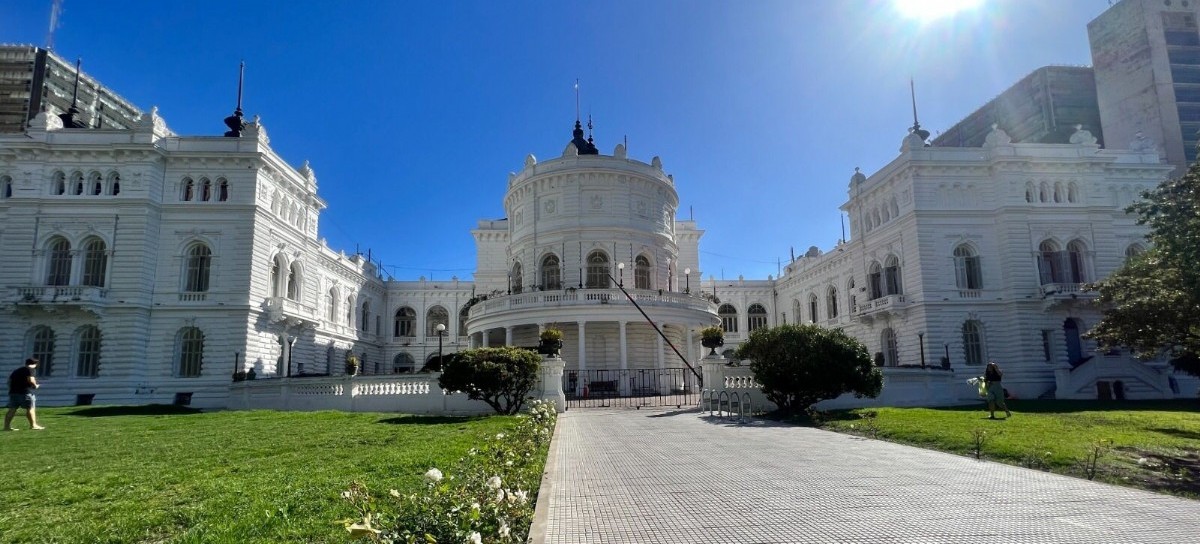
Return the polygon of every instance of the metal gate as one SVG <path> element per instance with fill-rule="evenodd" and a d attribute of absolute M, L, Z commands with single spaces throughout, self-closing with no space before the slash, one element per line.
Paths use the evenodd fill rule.
<path fill-rule="evenodd" d="M 566 370 L 563 376 L 563 389 L 566 395 L 568 410 L 575 408 L 619 407 L 673 407 L 680 408 L 698 405 L 700 389 L 698 377 L 688 368 L 665 368 L 661 369 L 594 370 Z"/>

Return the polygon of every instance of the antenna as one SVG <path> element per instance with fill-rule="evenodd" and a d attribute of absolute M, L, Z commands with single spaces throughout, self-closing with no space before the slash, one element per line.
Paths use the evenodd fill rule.
<path fill-rule="evenodd" d="M 915 98 L 915 85 L 913 80 L 910 76 L 910 89 L 914 119 L 914 124 L 910 131 L 919 136 L 923 142 L 928 139 L 930 133 L 920 127 L 917 116 L 917 108 Z"/>
<path fill-rule="evenodd" d="M 244 74 L 245 62 L 242 60 L 239 67 L 239 72 L 238 91 L 236 113 L 238 116 L 242 116 L 242 101 L 244 78 Z M 915 110 L 915 102 L 914 104 L 914 112 Z"/>
<path fill-rule="evenodd" d="M 576 116 L 577 122 L 580 118 L 580 88 L 579 79 L 577 78 L 574 86 L 576 102 Z"/>
<path fill-rule="evenodd" d="M 49 51 L 53 51 L 54 47 L 54 37 L 55 31 L 59 25 L 59 19 L 62 12 L 62 4 L 63 0 L 53 0 L 50 14 L 48 32 L 47 32 L 45 48 Z"/>

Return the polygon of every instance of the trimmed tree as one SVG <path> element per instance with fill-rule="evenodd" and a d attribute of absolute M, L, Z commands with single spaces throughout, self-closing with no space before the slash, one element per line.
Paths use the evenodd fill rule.
<path fill-rule="evenodd" d="M 1139 357 L 1148 359 L 1165 353 L 1178 370 L 1200 375 L 1197 357 L 1200 352 L 1200 264 L 1200 163 L 1194 163 L 1183 177 L 1164 182 L 1142 195 L 1143 199 L 1130 206 L 1126 211 L 1140 215 L 1136 223 L 1150 227 L 1146 238 L 1152 247 L 1144 253 L 1132 258 L 1107 278 L 1088 287 L 1099 292 L 1098 302 L 1105 310 L 1103 319 L 1085 335 L 1105 347 L 1128 346 Z"/>
<path fill-rule="evenodd" d="M 844 393 L 852 393 L 857 397 L 877 397 L 883 386 L 882 371 L 874 367 L 868 350 L 861 342 L 836 329 L 826 329 L 812 324 L 798 325 L 793 324 L 755 330 L 735 353 L 735 358 L 751 360 L 750 367 L 765 396 L 777 405 L 783 414 L 788 415 L 809 410 L 810 406 L 822 400 L 835 398 Z"/>
<path fill-rule="evenodd" d="M 521 410 L 530 392 L 537 383 L 541 358 L 538 354 L 528 350 L 514 347 L 491 347 L 466 350 L 446 359 L 438 383 L 444 390 L 465 392 L 471 400 L 482 400 L 500 414 L 515 414 Z"/>

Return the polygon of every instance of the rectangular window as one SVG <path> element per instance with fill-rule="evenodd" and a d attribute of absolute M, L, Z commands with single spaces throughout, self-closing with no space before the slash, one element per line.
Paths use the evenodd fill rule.
<path fill-rule="evenodd" d="M 1042 348 L 1044 360 L 1046 362 L 1051 362 L 1052 358 L 1051 353 L 1051 330 L 1042 330 L 1041 333 Z"/>

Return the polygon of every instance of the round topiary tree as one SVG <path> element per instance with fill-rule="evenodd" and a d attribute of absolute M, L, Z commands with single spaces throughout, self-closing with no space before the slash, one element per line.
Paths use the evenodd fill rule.
<path fill-rule="evenodd" d="M 500 414 L 514 414 L 520 411 L 530 392 L 537 383 L 541 358 L 537 353 L 524 349 L 512 347 L 492 347 L 472 349 L 457 353 L 455 357 L 446 359 L 438 383 L 444 390 L 466 392 L 471 400 L 482 400 Z"/>
<path fill-rule="evenodd" d="M 863 344 L 840 330 L 823 328 L 812 324 L 792 325 L 757 329 L 735 352 L 735 358 L 751 360 L 750 367 L 765 396 L 777 405 L 783 414 L 788 415 L 808 410 L 810 406 L 822 400 L 835 398 L 844 393 L 852 393 L 859 397 L 876 397 L 882 389 L 882 371 L 873 366 L 870 354 Z"/>

